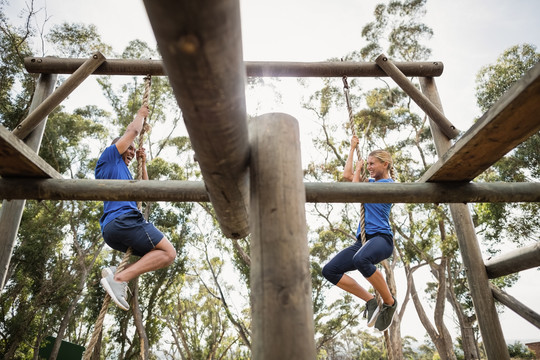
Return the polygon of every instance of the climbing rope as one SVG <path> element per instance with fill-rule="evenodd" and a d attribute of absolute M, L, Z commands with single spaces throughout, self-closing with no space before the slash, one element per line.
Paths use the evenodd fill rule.
<path fill-rule="evenodd" d="M 343 88 L 349 117 L 349 127 L 352 135 L 356 135 L 353 113 L 351 104 L 350 99 L 349 91 L 349 87 L 346 74 L 342 78 L 344 86 Z M 360 205 L 360 222 L 361 232 L 360 232 L 362 244 L 365 244 L 366 240 L 365 225 L 365 208 L 363 202 Z M 359 160 L 363 159 L 362 156 L 361 150 L 358 143 L 355 150 Z M 362 150 L 365 145 L 365 143 L 367 132 L 372 122 L 370 121 L 364 131 L 364 140 Z M 365 175 L 365 168 L 362 169 L 362 177 L 366 176 Z"/>
<path fill-rule="evenodd" d="M 151 77 L 152 76 L 148 75 L 144 78 L 145 82 L 145 88 L 144 92 L 142 105 L 148 107 L 149 103 L 149 99 L 151 88 Z M 150 131 L 150 126 L 147 122 L 146 116 L 144 119 L 143 126 L 138 138 L 138 149 L 142 148 L 144 144 L 144 137 L 145 133 Z M 143 176 L 143 165 L 141 159 L 143 158 L 139 156 L 137 157 L 138 167 L 138 175 L 136 179 L 141 180 Z M 142 212 L 142 202 L 138 200 L 137 205 L 138 209 Z"/>
<path fill-rule="evenodd" d="M 106 292 L 101 309 L 95 324 L 91 339 L 85 351 L 83 360 L 90 360 L 94 351 L 95 346 L 97 343 L 102 330 L 104 319 L 108 309 L 111 299 L 110 295 Z M 145 89 L 143 97 L 143 106 L 148 107 L 151 87 L 151 76 L 149 74 L 144 78 L 145 82 Z M 129 247 L 117 268 L 116 272 L 121 272 L 126 266 L 132 254 L 132 248 Z M 144 143 L 144 134 L 150 130 L 150 127 L 147 122 L 147 118 L 144 118 L 143 127 L 139 135 L 138 142 L 138 148 L 142 147 Z M 143 176 L 143 170 L 141 157 L 137 157 L 138 165 L 138 172 L 137 179 L 141 180 Z M 142 211 L 142 202 L 138 202 L 137 206 L 140 211 Z M 141 353 L 143 350 L 142 345 L 141 347 Z"/>

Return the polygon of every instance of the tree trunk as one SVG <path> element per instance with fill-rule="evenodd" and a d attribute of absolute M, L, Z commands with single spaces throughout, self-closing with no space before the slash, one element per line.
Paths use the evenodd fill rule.
<path fill-rule="evenodd" d="M 447 286 L 446 285 L 446 271 L 447 257 L 442 257 L 440 266 L 436 266 L 432 263 L 432 268 L 436 270 L 436 274 L 438 281 L 438 286 L 436 298 L 436 302 L 434 320 L 445 351 L 444 355 L 440 352 L 441 359 L 447 359 L 451 360 L 456 359 L 453 349 L 453 345 L 452 338 L 444 322 L 444 316 Z M 441 239 L 444 241 L 444 234 Z"/>
<path fill-rule="evenodd" d="M 439 334 L 437 329 L 433 325 L 429 319 L 419 299 L 410 267 L 407 265 L 405 265 L 405 269 L 410 286 L 411 290 L 411 296 L 416 310 L 420 320 L 434 344 L 441 357 L 441 360 L 448 360 L 446 359 L 456 360 L 455 355 L 449 357 L 445 357 L 449 352 L 447 348 L 450 347 L 450 352 L 452 352 L 452 344 L 447 344 L 443 336 Z"/>
<path fill-rule="evenodd" d="M 65 331 L 69 325 L 71 318 L 81 296 L 88 277 L 91 269 L 95 263 L 95 262 L 105 243 L 103 241 L 99 247 L 98 247 L 90 264 L 86 265 L 84 262 L 84 257 L 79 258 L 81 264 L 82 270 L 77 288 L 77 294 L 69 306 L 57 332 L 57 336 L 50 355 L 49 360 L 54 360 L 57 358 L 58 354 L 64 335 Z M 76 238 L 74 241 L 77 242 Z"/>
<path fill-rule="evenodd" d="M 464 357 L 465 360 L 469 360 L 480 359 L 479 350 L 473 328 L 473 324 L 475 320 L 475 317 L 470 318 L 464 313 L 460 303 L 452 290 L 453 288 L 453 282 L 450 275 L 448 278 L 448 288 L 446 296 L 454 311 L 457 316 L 460 327 Z"/>
<path fill-rule="evenodd" d="M 135 280 L 133 295 L 131 303 L 132 303 L 134 322 L 137 332 L 139 336 L 140 346 L 140 353 L 141 359 L 145 360 L 149 358 L 149 346 L 148 337 L 146 333 L 138 300 L 139 289 L 138 282 L 138 276 Z"/>
<path fill-rule="evenodd" d="M 397 309 L 392 324 L 386 332 L 385 330 L 385 341 L 387 346 L 388 352 L 388 356 L 389 360 L 403 360 L 402 344 L 402 340 L 400 330 L 401 316 L 402 312 L 397 312 Z M 388 260 L 381 261 L 381 265 L 385 268 L 386 281 L 390 290 L 391 294 L 397 294 L 397 290 L 393 268 L 389 264 Z M 397 259 L 397 253 L 398 252 L 394 251 L 394 259 Z"/>

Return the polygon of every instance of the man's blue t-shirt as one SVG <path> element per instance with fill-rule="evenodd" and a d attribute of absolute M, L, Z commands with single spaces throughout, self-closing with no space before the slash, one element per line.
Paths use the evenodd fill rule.
<path fill-rule="evenodd" d="M 134 180 L 129 170 L 115 144 L 113 144 L 105 149 L 98 161 L 95 170 L 95 179 L 107 179 Z M 118 216 L 133 210 L 138 210 L 136 202 L 132 201 L 104 201 L 104 213 L 100 220 L 100 224 L 102 231 L 107 224 Z"/>
<path fill-rule="evenodd" d="M 364 203 L 365 215 L 365 230 L 366 234 L 370 234 L 379 233 L 389 234 L 393 236 L 390 226 L 389 221 L 390 212 L 392 205 L 391 203 Z M 392 182 L 394 181 L 390 178 L 375 181 L 374 179 L 369 179 L 369 182 Z M 358 239 L 361 231 L 361 224 L 359 223 L 356 235 Z"/>

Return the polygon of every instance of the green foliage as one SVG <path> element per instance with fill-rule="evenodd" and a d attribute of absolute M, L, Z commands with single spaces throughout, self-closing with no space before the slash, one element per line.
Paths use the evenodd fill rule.
<path fill-rule="evenodd" d="M 538 239 L 540 221 L 536 215 L 540 206 L 536 203 L 476 204 L 474 218 L 484 238 L 491 243 L 499 244 L 505 241 L 521 244 L 526 240 L 533 241 Z M 489 109 L 515 82 L 525 75 L 528 70 L 540 61 L 540 53 L 536 52 L 536 46 L 528 44 L 514 46 L 504 51 L 494 64 L 487 65 L 480 70 L 477 76 L 476 96 L 478 105 L 483 112 Z M 540 173 L 540 156 L 538 150 L 540 143 L 540 134 L 537 133 L 524 142 L 480 176 L 478 180 L 489 181 L 521 182 L 528 181 L 538 181 Z"/>
<path fill-rule="evenodd" d="M 3 49 L 0 53 L 0 125 L 12 130 L 18 122 L 23 118 L 28 110 L 30 103 L 28 102 L 34 89 L 35 76 L 29 75 L 25 70 L 23 64 L 24 57 L 31 55 L 31 50 L 26 40 L 32 33 L 32 27 L 25 28 L 12 26 L 4 14 L 2 4 L 0 4 L 0 49 Z"/>
<path fill-rule="evenodd" d="M 112 54 L 112 47 L 102 42 L 101 38 L 95 25 L 89 25 L 78 23 L 65 23 L 53 26 L 46 38 L 53 45 L 57 52 L 56 56 L 74 58 L 88 58 L 93 53 L 98 51 L 107 57 Z"/>
<path fill-rule="evenodd" d="M 536 355 L 522 343 L 520 342 L 516 342 L 513 344 L 509 344 L 508 347 L 509 354 L 512 359 L 536 359 Z"/>
<path fill-rule="evenodd" d="M 362 37 L 368 41 L 368 45 L 364 46 L 359 52 L 360 57 L 365 60 L 373 61 L 377 57 L 383 52 L 383 44 L 388 44 L 387 55 L 395 59 L 407 61 L 417 61 L 427 59 L 431 54 L 431 50 L 421 43 L 425 40 L 429 40 L 433 34 L 433 30 L 424 24 L 419 22 L 420 18 L 425 14 L 425 8 L 426 0 L 406 0 L 402 1 L 389 1 L 388 5 L 382 4 L 377 5 L 374 12 L 375 21 L 369 23 L 362 28 Z"/>
<path fill-rule="evenodd" d="M 536 48 L 533 44 L 514 45 L 506 50 L 500 55 L 495 64 L 486 65 L 480 69 L 476 77 L 476 97 L 478 106 L 484 112 L 491 108 L 496 101 L 517 81 L 531 68 L 540 61 L 540 54 L 536 52 Z"/>

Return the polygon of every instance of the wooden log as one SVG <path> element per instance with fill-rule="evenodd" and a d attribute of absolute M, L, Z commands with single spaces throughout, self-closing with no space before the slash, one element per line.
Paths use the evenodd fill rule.
<path fill-rule="evenodd" d="M 259 61 L 245 61 L 244 65 L 248 77 L 341 77 L 345 75 L 349 77 L 384 77 L 389 76 L 374 62 L 281 62 Z M 94 71 L 93 75 L 125 75 L 134 76 L 138 75 L 165 76 L 166 74 L 162 60 L 118 59 L 108 59 Z M 81 59 L 42 57 L 25 57 L 24 66 L 29 73 L 45 73 L 72 74 L 85 60 Z M 432 61 L 428 62 L 394 62 L 398 69 L 407 76 L 416 77 L 436 77 L 442 74 L 444 67 L 443 63 L 439 61 Z"/>
<path fill-rule="evenodd" d="M 508 351 L 496 309 L 483 262 L 482 255 L 469 208 L 464 204 L 450 204 L 449 206 L 454 223 L 463 262 L 466 271 L 469 287 L 488 359 L 509 359 Z M 425 90 L 424 94 L 431 100 L 442 114 L 443 110 L 435 84 L 434 80 L 424 81 L 423 86 Z M 434 136 L 434 140 L 438 149 L 442 150 L 450 148 L 450 140 L 442 136 Z M 431 133 L 437 133 L 433 129 Z"/>
<path fill-rule="evenodd" d="M 0 291 L 2 290 L 8 276 L 8 271 L 11 257 L 22 215 L 25 204 L 25 200 L 16 200 L 14 201 L 3 201 L 0 211 Z M 36 87 L 30 108 L 30 112 L 34 109 L 52 93 L 57 79 L 57 75 L 43 74 L 37 79 Z M 40 120 L 39 124 L 27 138 L 26 143 L 31 149 L 37 152 L 39 149 L 42 137 L 45 129 L 46 119 Z M 4 156 L 1 163 L 3 164 L 7 160 Z M 9 131 L 8 135 L 14 137 Z"/>
<path fill-rule="evenodd" d="M 496 278 L 540 266 L 540 242 L 537 242 L 531 245 L 507 252 L 492 259 L 487 260 L 485 263 L 487 274 L 490 279 Z"/>
<path fill-rule="evenodd" d="M 450 183 L 446 184 L 432 183 L 380 183 L 376 188 L 364 183 L 317 183 L 305 182 L 306 201 L 313 203 L 354 203 L 371 202 L 394 203 L 451 203 L 540 202 L 540 183 L 468 183 L 462 184 Z M 71 200 L 126 201 L 209 202 L 209 196 L 202 181 L 155 180 L 141 181 L 133 180 L 50 179 L 11 178 L 13 179 L 0 179 L 0 199 Z"/>
<path fill-rule="evenodd" d="M 316 359 L 311 291 L 311 281 L 305 210 L 305 200 L 301 159 L 298 121 L 287 114 L 274 113 L 260 116 L 250 121 L 251 163 L 251 204 L 250 208 L 251 230 L 251 263 L 252 355 L 254 360 L 271 359 Z"/>
<path fill-rule="evenodd" d="M 521 79 L 514 84 L 449 150 L 446 154 L 430 167 L 426 173 L 421 177 L 420 182 L 461 181 L 471 181 L 496 162 L 508 152 L 540 130 L 540 63 L 538 63 Z"/>
<path fill-rule="evenodd" d="M 246 237 L 249 231 L 248 216 L 248 173 L 249 149 L 245 95 L 246 78 L 242 52 L 239 0 L 203 0 L 199 1 L 145 0 L 144 3 L 162 56 L 165 69 L 184 118 L 186 127 L 220 226 L 225 236 L 232 238 Z"/>
<path fill-rule="evenodd" d="M 434 120 L 429 117 L 430 126 L 430 130 L 433 138 L 437 154 L 440 159 L 447 152 L 451 146 L 449 139 L 441 130 Z M 443 109 L 441 100 L 440 99 L 435 81 L 432 77 L 420 77 L 419 82 L 423 93 L 440 112 Z"/>
<path fill-rule="evenodd" d="M 36 108 L 17 126 L 12 133 L 22 139 L 23 139 L 37 126 L 42 119 L 46 117 L 75 89 L 100 65 L 105 61 L 105 57 L 100 52 L 96 52 L 87 60 L 81 66 L 46 99 Z"/>
<path fill-rule="evenodd" d="M 490 288 L 495 299 L 512 310 L 517 314 L 535 326 L 540 329 L 540 315 L 510 295 L 496 287 L 496 286 L 490 283 Z"/>
<path fill-rule="evenodd" d="M 34 149 L 25 144 L 24 142 L 0 125 L 0 157 L 3 159 L 0 163 L 0 174 L 3 178 L 16 177 L 51 178 L 62 179 L 62 176 L 35 152 Z M 41 142 L 41 137 L 39 137 L 37 145 L 35 143 L 33 148 L 38 147 Z"/>
<path fill-rule="evenodd" d="M 438 125 L 440 129 L 448 138 L 452 139 L 458 136 L 459 132 L 456 128 L 434 104 L 421 92 L 413 84 L 399 69 L 396 65 L 391 62 L 383 53 L 376 60 L 376 62 L 384 71 L 389 76 L 397 83 L 434 122 Z"/>

